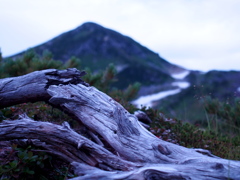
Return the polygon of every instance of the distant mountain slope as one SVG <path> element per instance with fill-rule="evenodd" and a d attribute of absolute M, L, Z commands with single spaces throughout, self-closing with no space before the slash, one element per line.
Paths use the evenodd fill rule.
<path fill-rule="evenodd" d="M 129 84 L 137 81 L 142 83 L 144 85 L 164 83 L 164 82 L 173 81 L 171 74 L 184 71 L 184 68 L 171 64 L 152 51 L 138 43 L 132 39 L 117 32 L 103 27 L 95 23 L 87 22 L 75 29 L 62 34 L 47 42 L 32 48 L 41 55 L 44 50 L 48 50 L 53 53 L 55 59 L 63 61 L 66 61 L 73 56 L 80 58 L 84 67 L 88 67 L 93 70 L 105 69 L 108 64 L 111 63 L 115 64 L 119 72 L 118 77 L 119 81 L 119 86 L 123 88 Z M 16 56 L 21 55 L 22 53 L 15 55 Z"/>
<path fill-rule="evenodd" d="M 218 71 L 214 70 L 206 73 L 195 71 L 191 71 L 189 75 L 184 79 L 191 84 L 190 86 L 179 93 L 173 96 L 169 96 L 168 98 L 158 101 L 158 105 L 156 107 L 160 108 L 172 115 L 173 117 L 177 117 L 181 119 L 192 121 L 196 121 L 201 120 L 206 118 L 206 113 L 204 110 L 204 103 L 206 96 L 210 97 L 214 99 L 218 99 L 224 102 L 233 103 L 234 99 L 240 96 L 240 71 Z"/>

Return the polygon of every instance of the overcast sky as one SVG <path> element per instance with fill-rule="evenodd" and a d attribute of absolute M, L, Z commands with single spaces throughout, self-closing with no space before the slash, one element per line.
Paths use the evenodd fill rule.
<path fill-rule="evenodd" d="M 0 45 L 2 53 L 4 57 L 14 54 L 45 42 L 62 33 L 71 30 L 88 21 L 95 22 L 101 25 L 119 32 L 130 37 L 157 53 L 168 61 L 186 68 L 204 71 L 215 69 L 222 70 L 240 70 L 240 0 L 0 0 Z"/>

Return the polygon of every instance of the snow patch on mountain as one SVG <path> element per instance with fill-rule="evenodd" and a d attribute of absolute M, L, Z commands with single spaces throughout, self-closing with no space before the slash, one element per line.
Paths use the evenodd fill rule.
<path fill-rule="evenodd" d="M 190 71 L 183 71 L 183 72 L 175 74 L 171 74 L 171 76 L 175 79 L 184 79 L 188 74 L 189 76 Z"/>
<path fill-rule="evenodd" d="M 177 89 L 173 89 L 165 91 L 163 91 L 153 94 L 142 96 L 132 102 L 135 105 L 140 108 L 142 107 L 140 106 L 152 107 L 155 100 L 156 101 L 157 101 L 167 97 L 167 96 L 174 95 L 181 92 L 182 90 L 188 88 L 190 85 L 190 83 L 182 80 L 191 72 L 189 71 L 184 71 L 184 72 L 176 74 L 172 74 L 171 76 L 176 79 L 176 82 L 173 82 L 171 85 L 176 88 L 177 86 Z"/>
<path fill-rule="evenodd" d="M 139 97 L 138 99 L 132 102 L 135 105 L 140 108 L 141 106 L 152 107 L 153 100 L 154 101 L 159 100 L 171 95 L 173 95 L 178 93 L 182 90 L 180 89 L 175 89 L 173 90 L 163 91 L 158 93 L 144 96 Z"/>
<path fill-rule="evenodd" d="M 190 85 L 190 83 L 188 82 L 183 81 L 185 82 L 174 82 L 173 81 L 172 86 L 176 86 L 180 88 L 181 89 L 185 89 L 189 87 Z"/>
<path fill-rule="evenodd" d="M 124 64 L 123 65 L 119 65 L 115 66 L 118 73 L 119 73 L 128 67 L 130 65 Z"/>

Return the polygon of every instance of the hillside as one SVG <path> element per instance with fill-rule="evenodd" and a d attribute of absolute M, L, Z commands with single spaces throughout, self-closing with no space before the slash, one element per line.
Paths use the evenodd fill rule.
<path fill-rule="evenodd" d="M 83 67 L 88 67 L 94 71 L 105 69 L 108 64 L 113 63 L 116 67 L 118 71 L 118 77 L 119 81 L 117 87 L 124 88 L 129 84 L 137 81 L 142 83 L 143 85 L 160 84 L 173 81 L 171 74 L 184 71 L 185 69 L 176 65 L 171 64 L 152 51 L 138 43 L 132 39 L 117 32 L 103 27 L 95 23 L 87 22 L 73 30 L 64 33 L 47 42 L 33 48 L 38 54 L 42 54 L 44 50 L 48 50 L 53 53 L 54 57 L 53 58 L 64 62 L 73 56 L 81 59 Z M 20 55 L 24 52 L 11 56 L 15 57 Z"/>
<path fill-rule="evenodd" d="M 235 103 L 236 98 L 240 98 L 240 89 L 239 91 L 240 83 L 240 71 L 218 71 L 214 70 L 206 73 L 195 71 L 191 71 L 185 79 L 185 81 L 189 82 L 190 86 L 188 88 L 184 89 L 179 93 L 164 99 L 158 100 L 154 108 L 160 108 L 169 115 L 173 117 L 177 117 L 180 119 L 191 121 L 197 123 L 201 120 L 206 119 L 206 115 L 205 108 L 206 98 L 218 99 L 223 102 L 231 104 Z"/>

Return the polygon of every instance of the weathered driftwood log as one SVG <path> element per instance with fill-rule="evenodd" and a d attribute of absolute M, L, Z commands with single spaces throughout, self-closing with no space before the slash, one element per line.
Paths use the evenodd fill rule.
<path fill-rule="evenodd" d="M 81 72 L 72 69 L 67 71 L 74 71 L 79 81 L 73 84 L 69 80 L 75 77 L 74 73 L 67 82 L 63 79 L 63 83 L 59 77 L 57 83 L 48 80 L 49 73 L 54 72 L 54 78 L 58 71 L 56 70 L 48 70 L 35 72 L 35 76 L 41 75 L 42 80 L 40 84 L 34 82 L 34 90 L 31 95 L 30 101 L 42 100 L 41 95 L 52 104 L 72 115 L 87 128 L 92 136 L 92 141 L 83 137 L 71 129 L 66 123 L 62 126 L 44 122 L 36 122 L 26 117 L 16 121 L 4 121 L 0 126 L 0 140 L 21 139 L 34 139 L 35 145 L 45 147 L 47 151 L 58 155 L 67 161 L 72 163 L 75 168 L 75 173 L 80 176 L 74 179 L 163 179 L 240 179 L 240 162 L 236 161 L 228 160 L 216 157 L 207 151 L 200 149 L 191 149 L 179 146 L 162 140 L 156 137 L 144 128 L 139 122 L 136 116 L 129 113 L 119 104 L 110 97 L 93 87 L 87 87 L 80 79 Z M 11 81 L 7 80 L 0 80 L 0 98 L 4 99 L 4 103 L 1 107 L 8 105 L 7 100 L 8 95 L 6 86 L 11 87 L 11 83 L 16 79 L 11 77 Z M 16 91 L 10 102 L 28 102 L 29 98 L 19 101 L 14 100 L 24 98 L 24 91 L 17 90 L 23 86 L 15 85 L 16 89 L 11 89 L 12 93 Z M 16 78 L 23 84 L 29 84 L 24 89 L 33 89 L 27 75 Z M 29 76 L 33 77 L 32 72 Z M 59 145 L 61 145 L 58 151 Z"/>
<path fill-rule="evenodd" d="M 7 78 L 0 80 L 0 108 L 1 108 L 18 104 L 28 102 L 47 101 L 50 97 L 46 90 L 50 85 L 67 84 L 71 83 L 74 84 L 83 83 L 81 84 L 88 85 L 83 81 L 81 80 L 81 76 L 87 74 L 83 71 L 81 72 L 74 68 L 70 68 L 66 70 L 47 69 L 49 70 L 36 71 L 23 76 Z"/>

